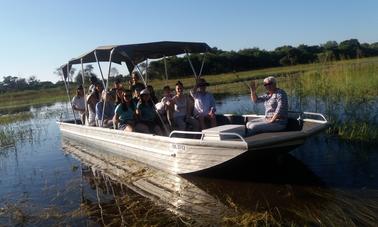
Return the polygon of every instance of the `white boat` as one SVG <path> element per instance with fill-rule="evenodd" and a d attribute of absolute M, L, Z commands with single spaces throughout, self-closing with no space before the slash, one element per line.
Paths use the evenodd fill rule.
<path fill-rule="evenodd" d="M 86 146 L 95 148 L 100 152 L 116 154 L 121 158 L 131 159 L 168 172 L 178 174 L 185 174 L 204 171 L 225 166 L 239 165 L 258 155 L 288 152 L 304 143 L 307 138 L 327 128 L 328 122 L 322 114 L 305 112 L 301 113 L 293 112 L 289 114 L 289 122 L 287 130 L 281 132 L 265 133 L 250 136 L 246 136 L 245 122 L 253 118 L 263 118 L 263 115 L 217 115 L 218 126 L 197 132 L 187 131 L 173 131 L 167 136 L 154 135 L 135 132 L 128 132 L 105 128 L 88 126 L 77 124 L 72 120 L 58 122 L 63 137 Z M 125 62 L 130 72 L 135 64 L 146 60 L 187 53 L 197 53 L 206 52 L 209 48 L 207 44 L 203 43 L 169 42 L 157 42 L 153 43 L 100 47 L 88 53 L 70 61 L 62 67 L 68 71 L 73 64 L 101 61 L 106 61 L 118 63 Z"/>

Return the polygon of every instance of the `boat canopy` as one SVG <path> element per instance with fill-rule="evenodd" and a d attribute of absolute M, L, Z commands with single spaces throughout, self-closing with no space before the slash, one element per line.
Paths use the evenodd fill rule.
<path fill-rule="evenodd" d="M 210 51 L 210 48 L 206 43 L 192 42 L 160 41 L 162 42 L 156 42 L 136 44 L 122 45 L 116 45 L 102 46 L 98 47 L 93 50 L 78 57 L 70 60 L 68 63 L 61 66 L 64 75 L 66 78 L 67 70 L 67 64 L 69 68 L 76 64 L 98 62 L 110 62 L 120 64 L 123 62 L 125 62 L 130 73 L 134 69 L 135 65 L 139 64 L 147 59 L 155 59 L 162 58 L 166 56 L 171 56 L 178 55 L 186 53 L 202 53 Z"/>

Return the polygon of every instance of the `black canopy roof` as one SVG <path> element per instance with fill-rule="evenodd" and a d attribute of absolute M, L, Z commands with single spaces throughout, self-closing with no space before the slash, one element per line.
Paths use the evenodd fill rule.
<path fill-rule="evenodd" d="M 210 47 L 206 43 L 190 42 L 160 41 L 162 42 L 143 43 L 139 44 L 121 45 L 100 46 L 93 50 L 76 58 L 72 59 L 67 63 L 61 67 L 63 70 L 64 75 L 66 78 L 67 70 L 67 64 L 70 69 L 73 64 L 80 64 L 82 60 L 84 64 L 85 63 L 89 63 L 96 62 L 95 53 L 96 53 L 98 60 L 101 61 L 109 62 L 112 49 L 113 53 L 111 61 L 118 64 L 125 62 L 130 72 L 133 70 L 135 65 L 140 63 L 147 59 L 154 59 L 161 58 L 165 56 L 172 56 L 181 54 L 186 53 L 202 53 L 210 51 Z"/>

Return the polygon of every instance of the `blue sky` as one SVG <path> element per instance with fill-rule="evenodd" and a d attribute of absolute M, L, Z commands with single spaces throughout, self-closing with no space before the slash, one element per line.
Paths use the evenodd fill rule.
<path fill-rule="evenodd" d="M 372 0 L 357 1 L 293 0 L 280 1 L 276 0 L 255 1 L 251 0 L 145 0 L 141 1 L 131 0 L 110 0 L 106 1 L 92 0 L 66 0 L 62 1 L 44 0 L 0 0 L 0 43 L 1 55 L 0 80 L 5 76 L 11 75 L 25 78 L 34 75 L 41 80 L 57 81 L 58 77 L 53 73 L 55 69 L 70 59 L 101 45 L 116 44 L 126 44 L 166 40 L 177 41 L 201 41 L 224 50 L 235 50 L 254 47 L 270 50 L 283 45 L 299 46 L 299 44 L 318 45 L 330 40 L 341 41 L 355 37 L 361 42 L 378 42 L 378 1 Z"/>

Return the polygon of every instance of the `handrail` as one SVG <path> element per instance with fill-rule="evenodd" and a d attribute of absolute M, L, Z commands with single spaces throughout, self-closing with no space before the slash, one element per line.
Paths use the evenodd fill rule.
<path fill-rule="evenodd" d="M 240 116 L 247 118 L 245 117 L 265 117 L 265 115 L 255 114 L 244 114 Z"/>
<path fill-rule="evenodd" d="M 242 142 L 246 143 L 245 139 L 239 134 L 234 132 L 220 132 L 219 135 L 227 135 L 239 137 L 242 141 Z"/>
<path fill-rule="evenodd" d="M 319 122 L 323 123 L 327 123 L 328 121 L 323 114 L 319 113 L 311 112 L 303 112 L 303 114 L 307 115 L 311 115 L 320 117 L 324 120 L 309 119 L 305 119 L 308 121 Z"/>
<path fill-rule="evenodd" d="M 202 132 L 186 131 L 173 130 L 169 135 L 169 138 L 172 138 L 172 135 L 175 134 L 184 134 L 197 135 L 201 135 L 201 136 L 200 140 L 203 141 L 206 134 L 207 133 Z M 234 136 L 238 137 L 241 141 L 246 143 L 245 139 L 239 134 L 234 132 L 220 132 L 216 134 L 220 135 L 218 136 L 225 135 Z"/>
<path fill-rule="evenodd" d="M 322 120 L 310 119 L 302 119 L 304 120 L 314 122 L 323 123 L 327 123 L 328 121 L 324 115 L 320 113 L 310 112 L 293 111 L 287 111 L 290 113 L 297 113 L 301 115 L 308 115 L 317 116 L 321 118 L 322 118 Z M 264 117 L 264 115 L 254 114 L 245 114 L 241 116 L 245 117 L 243 118 L 252 117 Z"/>
<path fill-rule="evenodd" d="M 174 130 L 169 134 L 169 138 L 172 138 L 172 135 L 175 134 L 182 134 L 197 135 L 201 135 L 201 140 L 203 140 L 204 132 L 187 131 L 186 131 Z"/>

